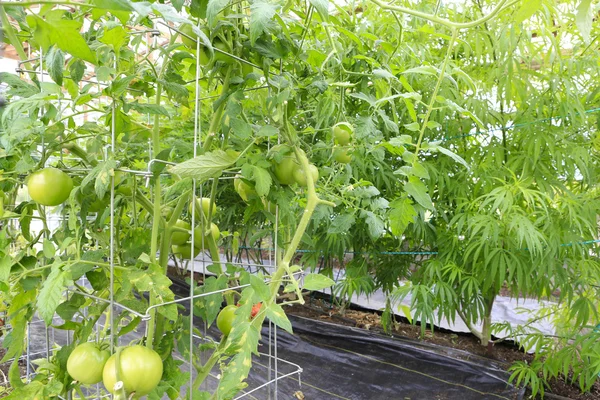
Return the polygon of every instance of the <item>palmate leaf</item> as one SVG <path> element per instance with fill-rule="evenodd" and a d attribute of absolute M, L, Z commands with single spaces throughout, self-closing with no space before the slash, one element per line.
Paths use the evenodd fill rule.
<path fill-rule="evenodd" d="M 236 152 L 230 151 L 226 152 L 222 150 L 215 150 L 189 160 L 172 167 L 168 169 L 172 173 L 178 175 L 182 178 L 193 178 L 202 181 L 212 178 L 218 178 L 224 170 L 232 166 L 237 161 L 238 155 Z"/>

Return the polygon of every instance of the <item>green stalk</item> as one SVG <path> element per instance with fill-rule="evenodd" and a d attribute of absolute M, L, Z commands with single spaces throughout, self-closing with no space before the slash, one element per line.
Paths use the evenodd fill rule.
<path fill-rule="evenodd" d="M 452 53 L 452 49 L 457 37 L 458 31 L 457 29 L 452 29 L 452 36 L 448 44 L 448 49 L 437 81 L 429 103 L 427 109 L 425 116 L 422 121 L 421 124 L 418 141 L 417 142 L 415 152 L 415 156 L 413 160 L 413 165 L 417 162 L 417 158 L 421 145 L 424 134 L 426 128 L 433 110 L 437 95 L 441 86 L 450 57 Z"/>
<path fill-rule="evenodd" d="M 223 100 L 214 112 L 213 117 L 209 126 L 208 134 L 203 146 L 203 149 L 207 150 L 211 147 L 212 142 L 218 131 L 219 125 L 227 102 Z M 230 80 L 232 73 L 232 68 L 233 67 L 229 66 L 226 72 L 222 88 L 222 97 L 226 96 L 229 88 Z"/>

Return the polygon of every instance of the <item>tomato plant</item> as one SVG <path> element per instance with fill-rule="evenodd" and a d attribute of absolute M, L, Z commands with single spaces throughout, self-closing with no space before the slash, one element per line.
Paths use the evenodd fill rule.
<path fill-rule="evenodd" d="M 73 188 L 73 180 L 64 172 L 55 168 L 46 168 L 35 172 L 30 175 L 27 180 L 28 193 L 33 200 L 42 205 L 49 206 L 56 206 L 62 204 L 69 196 Z"/>
<path fill-rule="evenodd" d="M 76 344 L 89 341 L 94 327 L 116 348 L 126 332 L 139 331 L 146 347 L 160 353 L 166 373 L 150 397 L 178 397 L 187 372 L 197 377 L 190 389 L 195 397 L 209 371 L 218 366 L 222 375 L 217 392 L 198 396 L 219 398 L 221 392 L 235 393 L 250 371 L 251 362 L 237 368 L 236 357 L 253 358 L 262 324 L 269 314 L 280 328 L 292 330 L 277 292 L 281 282 L 303 302 L 302 289 L 293 272 L 323 264 L 325 272 L 344 267 L 347 278 L 335 285 L 336 302 L 381 289 L 391 300 L 412 294 L 410 317 L 424 327 L 439 315 L 451 321 L 461 319 L 485 347 L 500 328 L 491 324 L 491 311 L 499 292 L 557 301 L 548 307 L 565 338 L 547 338 L 521 327 L 505 328 L 513 340 L 539 344 L 542 354 L 555 355 L 586 388 L 596 379 L 583 360 L 598 362 L 585 328 L 596 323 L 600 263 L 588 244 L 597 238 L 598 182 L 597 121 L 598 50 L 591 40 L 599 35 L 592 2 L 467 2 L 459 8 L 422 2 L 370 0 L 359 7 L 292 1 L 284 5 L 242 1 L 117 2 L 0 2 L 0 15 L 6 46 L 21 62 L 18 74 L 0 73 L 8 104 L 0 110 L 0 190 L 3 194 L 0 215 L 0 308 L 6 311 L 7 357 L 20 359 L 29 322 L 36 314 L 50 326 L 58 315 Z M 215 324 L 223 300 L 240 302 L 233 326 L 242 325 L 249 338 L 241 347 L 234 328 L 202 358 L 190 343 L 189 318 L 178 313 L 169 275 L 177 258 L 189 259 L 203 251 L 210 255 L 214 275 L 196 289 L 210 295 L 198 298 L 193 315 L 205 325 Z M 52 350 L 48 363 L 27 386 L 11 373 L 12 398 L 65 398 L 77 389 L 64 364 L 69 346 Z M 242 248 L 276 246 L 278 269 L 258 279 L 232 263 Z M 181 371 L 173 355 L 176 348 L 183 357 L 200 359 L 194 371 Z M 107 309 L 115 301 L 144 316 L 145 325 L 132 313 Z M 50 211 L 22 198 L 23 183 L 38 205 L 63 205 Z M 38 185 L 36 177 L 48 173 L 58 179 Z M 539 376 L 531 367 L 518 369 L 519 376 Z M 291 264 L 303 247 L 301 266 Z M 385 316 L 397 310 L 390 300 Z M 576 343 L 568 339 L 580 335 L 587 341 Z M 320 289 L 333 282 L 322 276 Z"/>
<path fill-rule="evenodd" d="M 67 364 L 67 370 L 70 376 L 77 381 L 83 384 L 94 384 L 99 383 L 102 379 L 102 375 L 104 367 L 110 356 L 109 350 L 104 350 L 95 343 L 87 342 L 76 346 L 68 357 Z"/>
<path fill-rule="evenodd" d="M 117 366 L 117 354 L 112 355 L 105 363 L 102 376 L 103 384 L 109 392 L 113 392 L 113 388 L 117 382 L 117 368 L 119 369 L 118 373 L 119 379 L 123 382 L 126 393 L 135 393 L 136 397 L 141 397 L 146 395 L 152 391 L 159 383 L 163 374 L 163 363 L 161 357 L 154 351 L 144 346 L 138 345 L 123 348 L 118 354 L 119 362 Z"/>

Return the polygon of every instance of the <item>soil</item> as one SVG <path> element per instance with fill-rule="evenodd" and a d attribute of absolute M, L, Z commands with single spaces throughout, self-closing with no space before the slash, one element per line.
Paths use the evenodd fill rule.
<path fill-rule="evenodd" d="M 460 350 L 480 356 L 490 358 L 507 368 L 515 361 L 524 361 L 529 362 L 533 359 L 533 355 L 525 353 L 515 345 L 509 342 L 499 343 L 492 347 L 491 352 L 480 344 L 477 338 L 472 335 L 437 329 L 433 331 L 429 329 L 425 330 L 425 335 L 421 339 L 421 326 L 413 325 L 402 319 L 397 317 L 393 334 L 438 345 Z M 322 320 L 333 323 L 375 331 L 384 334 L 380 313 L 372 311 L 353 309 L 342 310 L 324 299 L 307 297 L 305 305 L 294 305 L 286 308 L 286 312 L 293 315 Z M 546 392 L 546 399 L 595 400 L 600 399 L 600 381 L 596 382 L 590 393 L 581 393 L 577 386 L 571 385 L 563 380 L 553 380 Z M 524 398 L 530 398 L 530 392 Z"/>
<path fill-rule="evenodd" d="M 7 387 L 6 383 L 8 382 L 8 372 L 10 367 L 10 363 L 4 363 L 0 365 L 0 398 L 5 397 L 10 393 L 4 391 Z M 22 377 L 26 374 L 26 368 L 24 360 L 19 362 Z M 3 358 L 6 351 L 4 348 L 0 347 L 0 359 Z"/>

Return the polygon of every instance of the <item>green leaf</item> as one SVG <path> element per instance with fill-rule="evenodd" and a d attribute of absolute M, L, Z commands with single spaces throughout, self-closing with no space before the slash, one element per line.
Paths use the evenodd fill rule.
<path fill-rule="evenodd" d="M 106 193 L 110 188 L 111 178 L 114 174 L 114 169 L 116 168 L 116 164 L 115 160 L 108 160 L 105 162 L 98 165 L 101 167 L 96 177 L 95 182 L 95 192 L 99 199 L 103 199 Z"/>
<path fill-rule="evenodd" d="M 431 66 L 420 66 L 418 67 L 410 68 L 402 72 L 402 74 L 411 74 L 409 73 L 419 74 L 432 75 L 437 76 L 439 71 L 435 68 Z"/>
<path fill-rule="evenodd" d="M 117 26 L 109 30 L 105 30 L 103 36 L 99 40 L 99 41 L 112 47 L 114 51 L 119 51 L 123 47 L 129 42 L 129 34 L 122 26 Z"/>
<path fill-rule="evenodd" d="M 374 240 L 381 237 L 385 231 L 385 227 L 384 223 L 376 214 L 371 211 L 361 213 L 362 216 L 366 215 L 365 222 L 367 223 L 369 236 Z"/>
<path fill-rule="evenodd" d="M 269 172 L 265 169 L 257 166 L 253 166 L 252 174 L 255 182 L 255 188 L 257 193 L 260 197 L 264 197 L 268 195 L 270 188 L 272 184 L 272 178 Z"/>
<path fill-rule="evenodd" d="M 227 152 L 220 150 L 215 150 L 215 151 L 207 153 L 184 162 L 170 168 L 169 169 L 172 174 L 178 175 L 182 178 L 194 178 L 203 181 L 212 178 L 218 178 L 226 168 L 228 168 L 234 164 L 237 160 L 238 156 L 235 152 Z"/>
<path fill-rule="evenodd" d="M 251 3 L 250 10 L 250 20 L 249 24 L 250 32 L 250 39 L 252 44 L 255 44 L 256 40 L 264 33 L 268 33 L 273 25 L 273 19 L 279 6 L 275 4 L 271 4 L 261 0 Z"/>
<path fill-rule="evenodd" d="M 7 282 L 10 274 L 11 268 L 13 264 L 13 258 L 8 255 L 3 256 L 5 257 L 0 258 L 0 282 Z"/>
<path fill-rule="evenodd" d="M 327 233 L 334 234 L 347 233 L 354 224 L 355 222 L 355 218 L 353 214 L 349 213 L 343 214 L 337 216 L 333 221 L 328 229 Z"/>
<path fill-rule="evenodd" d="M 257 133 L 257 136 L 262 137 L 268 137 L 275 136 L 279 133 L 279 129 L 273 126 L 269 125 L 265 125 L 260 128 Z"/>
<path fill-rule="evenodd" d="M 275 303 L 272 303 L 266 310 L 266 315 L 274 324 L 292 334 L 292 327 L 291 323 L 282 308 L 282 307 Z"/>
<path fill-rule="evenodd" d="M 335 282 L 331 279 L 321 274 L 309 274 L 304 277 L 304 281 L 303 288 L 304 290 L 315 291 L 324 289 L 333 286 Z"/>
<path fill-rule="evenodd" d="M 436 143 L 430 143 L 429 146 L 430 151 L 431 150 L 438 151 L 452 158 L 452 159 L 466 167 L 467 169 L 471 169 L 470 168 L 467 162 L 461 157 L 455 153 L 445 148 L 440 146 Z"/>
<path fill-rule="evenodd" d="M 43 284 L 38 296 L 36 303 L 39 315 L 48 325 L 51 324 L 55 312 L 58 306 L 62 301 L 63 297 L 62 293 L 64 289 L 70 282 L 68 279 L 68 273 L 62 270 L 61 266 L 57 264 L 52 266 L 52 270 Z"/>
<path fill-rule="evenodd" d="M 521 7 L 517 12 L 515 16 L 515 22 L 520 23 L 528 19 L 532 16 L 541 8 L 542 4 L 542 0 L 526 0 L 522 3 Z"/>
<path fill-rule="evenodd" d="M 590 35 L 593 21 L 594 13 L 592 0 L 582 0 L 577 8 L 576 20 L 576 24 L 583 38 L 586 43 L 590 41 Z"/>
<path fill-rule="evenodd" d="M 414 208 L 411 201 L 408 197 L 403 197 L 396 199 L 390 203 L 390 212 L 389 216 L 391 232 L 398 237 L 402 236 L 409 224 L 414 222 L 418 214 Z"/>
<path fill-rule="evenodd" d="M 210 27 L 214 27 L 216 25 L 217 19 L 218 14 L 230 4 L 230 0 L 209 0 L 208 3 L 206 13 L 207 19 Z"/>
<path fill-rule="evenodd" d="M 409 194 L 422 206 L 433 211 L 434 207 L 426 187 L 417 176 L 413 176 L 408 179 L 410 180 L 404 186 L 404 190 Z"/>
<path fill-rule="evenodd" d="M 140 102 L 135 102 L 127 104 L 130 108 L 142 114 L 161 115 L 169 117 L 169 114 L 165 108 L 157 104 L 138 103 Z"/>
<path fill-rule="evenodd" d="M 122 95 L 127 89 L 130 82 L 135 79 L 135 75 L 132 75 L 124 77 L 115 79 L 107 89 L 105 89 L 106 93 L 110 96 L 118 97 Z"/>
<path fill-rule="evenodd" d="M 254 274 L 250 274 L 250 282 L 251 286 L 262 301 L 267 301 L 271 298 L 271 293 L 269 288 L 267 284 L 258 276 Z"/>
<path fill-rule="evenodd" d="M 404 126 L 405 128 L 410 131 L 419 131 L 420 129 L 420 124 L 417 122 L 412 122 L 414 123 L 406 124 Z M 402 136 L 406 136 L 408 135 L 404 135 Z"/>
<path fill-rule="evenodd" d="M 96 57 L 82 36 L 79 31 L 82 23 L 72 20 L 62 19 L 60 14 L 56 13 L 48 17 L 48 22 L 35 14 L 27 16 L 27 21 L 34 30 L 33 35 L 37 42 L 47 51 L 52 44 L 54 44 L 64 51 L 76 57 L 91 63 L 96 63 Z"/>
<path fill-rule="evenodd" d="M 5 83 L 10 86 L 10 90 L 7 91 L 7 94 L 20 97 L 26 98 L 36 94 L 41 91 L 34 85 L 30 84 L 26 82 L 21 79 L 16 75 L 5 72 L 0 72 L 0 83 Z"/>
<path fill-rule="evenodd" d="M 48 72 L 50 76 L 54 81 L 58 85 L 62 86 L 63 81 L 64 55 L 62 51 L 56 47 L 52 46 L 49 51 L 46 55 L 45 59 Z"/>
<path fill-rule="evenodd" d="M 169 97 L 174 99 L 180 103 L 184 104 L 188 103 L 189 94 L 189 90 L 184 86 L 178 83 L 168 81 L 164 80 L 157 80 L 158 83 L 162 84 L 167 93 Z"/>
<path fill-rule="evenodd" d="M 54 257 L 56 252 L 56 250 L 54 244 L 49 240 L 45 238 L 43 242 L 43 251 L 44 257 L 45 257 L 49 259 Z"/>
<path fill-rule="evenodd" d="M 315 8 L 319 13 L 322 18 L 326 21 L 328 20 L 329 14 L 329 4 L 328 0 L 309 0 L 310 2 Z"/>

